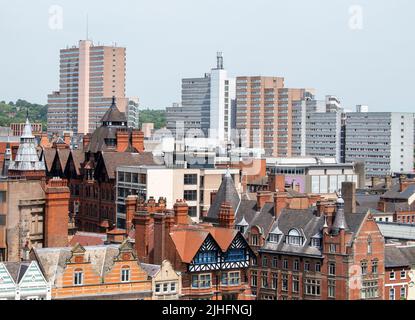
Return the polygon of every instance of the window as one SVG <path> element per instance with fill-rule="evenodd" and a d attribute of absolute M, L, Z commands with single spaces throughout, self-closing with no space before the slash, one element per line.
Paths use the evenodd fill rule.
<path fill-rule="evenodd" d="M 217 252 L 215 251 L 206 251 L 198 253 L 194 261 L 195 264 L 204 264 L 213 263 L 217 262 Z"/>
<path fill-rule="evenodd" d="M 163 286 L 163 291 L 164 293 L 168 292 L 169 287 L 168 283 L 164 283 Z"/>
<path fill-rule="evenodd" d="M 257 287 L 257 271 L 251 271 L 251 286 L 253 287 Z"/>
<path fill-rule="evenodd" d="M 328 280 L 328 297 L 331 298 L 335 298 L 335 290 L 336 286 L 335 284 L 335 280 Z"/>
<path fill-rule="evenodd" d="M 402 279 L 406 279 L 406 271 L 404 270 L 403 269 L 400 273 L 400 278 Z"/>
<path fill-rule="evenodd" d="M 77 286 L 82 286 L 83 284 L 83 271 L 79 269 L 77 269 L 76 271 L 75 269 L 74 276 L 74 285 Z"/>
<path fill-rule="evenodd" d="M 318 261 L 315 265 L 315 272 L 321 272 L 321 265 Z"/>
<path fill-rule="evenodd" d="M 197 207 L 193 206 L 189 206 L 188 209 L 188 215 L 191 217 L 197 217 Z"/>
<path fill-rule="evenodd" d="M 263 267 L 267 267 L 268 265 L 268 261 L 267 256 L 263 256 L 262 259 L 262 265 Z"/>
<path fill-rule="evenodd" d="M 281 237 L 281 235 L 280 234 L 270 233 L 269 236 L 269 242 L 276 243 L 278 243 Z"/>
<path fill-rule="evenodd" d="M 230 261 L 244 261 L 245 259 L 245 254 L 244 249 L 230 249 L 227 253 L 225 259 L 225 261 L 229 262 Z"/>
<path fill-rule="evenodd" d="M 229 272 L 229 285 L 239 285 L 240 283 L 240 273 L 238 272 Z"/>
<path fill-rule="evenodd" d="M 361 264 L 361 271 L 362 275 L 366 275 L 367 273 L 367 261 L 362 261 Z"/>
<path fill-rule="evenodd" d="M 276 273 L 272 273 L 272 289 L 275 289 L 275 291 L 278 287 L 278 274 Z"/>
<path fill-rule="evenodd" d="M 293 276 L 292 279 L 292 292 L 294 293 L 298 293 L 299 291 L 299 277 L 297 276 Z"/>
<path fill-rule="evenodd" d="M 392 271 L 390 273 L 389 279 L 390 277 L 390 280 L 395 280 L 395 273 L 396 272 Z"/>
<path fill-rule="evenodd" d="M 309 270 L 310 272 L 310 263 L 307 261 L 305 261 L 304 264 L 304 271 L 308 272 Z"/>
<path fill-rule="evenodd" d="M 300 234 L 298 230 L 294 229 L 291 229 L 288 234 L 286 238 L 286 243 L 289 244 L 293 245 L 300 246 L 303 244 L 303 238 Z"/>
<path fill-rule="evenodd" d="M 253 234 L 255 235 L 251 235 L 251 245 L 256 246 L 258 246 L 259 245 L 258 236 L 257 234 Z"/>
<path fill-rule="evenodd" d="M 371 281 L 363 281 L 362 285 L 361 294 L 362 299 L 366 299 L 377 298 L 378 296 L 378 282 L 373 280 L 369 280 Z"/>
<path fill-rule="evenodd" d="M 311 246 L 319 248 L 321 247 L 321 239 L 319 238 L 312 238 L 311 241 Z"/>
<path fill-rule="evenodd" d="M 192 275 L 192 288 L 210 288 L 211 286 L 211 275 L 209 274 L 201 274 L 199 275 Z"/>
<path fill-rule="evenodd" d="M 175 282 L 171 282 L 170 285 L 170 290 L 172 293 L 176 292 L 176 283 Z"/>
<path fill-rule="evenodd" d="M 389 293 L 389 300 L 395 300 L 395 290 L 394 288 L 390 288 Z"/>
<path fill-rule="evenodd" d="M 294 271 L 299 271 L 299 261 L 297 258 L 295 261 L 294 259 L 294 263 L 293 267 Z"/>
<path fill-rule="evenodd" d="M 329 247 L 329 253 L 336 253 L 336 244 L 330 244 Z"/>
<path fill-rule="evenodd" d="M 130 280 L 130 269 L 127 265 L 127 267 L 122 267 L 121 272 L 121 282 L 129 282 Z"/>
<path fill-rule="evenodd" d="M 197 174 L 185 174 L 184 177 L 184 185 L 197 185 Z"/>
<path fill-rule="evenodd" d="M 184 190 L 184 200 L 189 201 L 197 201 L 197 190 Z"/>
<path fill-rule="evenodd" d="M 372 261 L 372 272 L 373 274 L 377 274 L 378 272 L 378 259 L 377 261 L 376 259 Z"/>
<path fill-rule="evenodd" d="M 283 269 L 288 269 L 288 261 L 289 260 L 285 259 L 283 261 Z"/>
<path fill-rule="evenodd" d="M 336 273 L 336 268 L 335 263 L 329 263 L 328 270 L 328 274 L 331 275 L 335 275 Z"/>
<path fill-rule="evenodd" d="M 404 286 L 400 288 L 400 298 L 402 299 L 406 299 L 406 287 Z"/>
<path fill-rule="evenodd" d="M 267 272 L 261 272 L 261 287 L 263 288 L 267 288 L 268 286 L 268 276 Z"/>
<path fill-rule="evenodd" d="M 272 262 L 272 268 L 277 268 L 278 264 L 278 258 L 277 257 L 273 257 Z"/>
<path fill-rule="evenodd" d="M 288 291 L 288 275 L 284 274 L 282 276 L 282 291 L 286 291 L 284 292 Z"/>
<path fill-rule="evenodd" d="M 368 236 L 367 245 L 367 252 L 368 254 L 372 254 L 372 240 L 370 235 Z"/>
<path fill-rule="evenodd" d="M 305 282 L 305 294 L 308 295 L 319 296 L 320 294 L 320 280 L 314 279 L 306 279 Z"/>

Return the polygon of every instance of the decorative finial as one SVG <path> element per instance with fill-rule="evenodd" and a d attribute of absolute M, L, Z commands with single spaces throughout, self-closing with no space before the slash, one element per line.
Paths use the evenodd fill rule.
<path fill-rule="evenodd" d="M 112 105 L 116 105 L 116 98 L 114 95 L 112 98 Z"/>

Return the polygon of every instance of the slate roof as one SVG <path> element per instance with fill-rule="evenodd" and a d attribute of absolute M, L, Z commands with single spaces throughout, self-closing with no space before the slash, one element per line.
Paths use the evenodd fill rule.
<path fill-rule="evenodd" d="M 108 175 L 110 179 L 115 179 L 115 174 L 117 166 L 130 166 L 135 165 L 133 166 L 150 165 L 157 165 L 155 161 L 151 152 L 136 153 L 124 152 L 102 152 L 102 158 L 104 162 Z"/>
<path fill-rule="evenodd" d="M 215 197 L 213 202 L 210 207 L 208 212 L 206 221 L 213 221 L 218 219 L 219 214 L 221 205 L 225 202 L 230 203 L 235 213 L 237 211 L 240 201 L 240 197 L 236 189 L 235 184 L 229 171 L 228 171 L 223 179 L 219 189 Z"/>
<path fill-rule="evenodd" d="M 409 267 L 415 264 L 415 246 L 409 246 L 389 245 L 385 245 L 385 268 L 402 267 Z"/>
<path fill-rule="evenodd" d="M 400 187 L 400 184 L 394 184 L 391 189 L 382 195 L 381 198 L 386 199 L 391 199 L 408 200 L 415 192 L 415 184 L 408 185 L 406 189 L 405 190 L 401 192 L 399 191 Z"/>
<path fill-rule="evenodd" d="M 72 149 L 71 154 L 76 172 L 79 176 L 80 173 L 81 165 L 85 160 L 85 153 L 81 150 L 73 150 Z"/>
<path fill-rule="evenodd" d="M 101 120 L 101 122 L 122 122 L 126 123 L 127 121 L 125 113 L 120 111 L 119 110 L 116 105 L 115 100 L 116 99 L 113 99 L 112 104 L 108 110 L 106 112 Z"/>
<path fill-rule="evenodd" d="M 50 171 L 53 164 L 56 154 L 56 149 L 52 148 L 43 148 L 42 153 L 43 159 L 45 162 L 46 168 L 49 172 Z"/>
<path fill-rule="evenodd" d="M 3 262 L 10 275 L 13 279 L 15 283 L 19 283 L 26 271 L 29 267 L 30 266 L 30 262 Z"/>
<path fill-rule="evenodd" d="M 141 263 L 141 266 L 144 271 L 152 278 L 156 276 L 159 271 L 160 271 L 161 267 L 160 265 L 151 264 Z"/>
<path fill-rule="evenodd" d="M 415 225 L 407 224 L 396 223 L 386 222 L 377 222 L 377 224 L 382 234 L 385 238 L 392 239 L 411 240 L 415 240 Z"/>
<path fill-rule="evenodd" d="M 68 247 L 62 247 L 60 248 L 47 248 L 33 249 L 34 253 L 43 269 L 46 277 L 51 282 L 56 284 L 61 278 L 66 266 L 66 261 L 72 257 L 72 248 Z M 116 245 L 112 244 L 110 245 L 88 246 L 83 247 L 85 250 L 85 259 L 91 262 L 92 268 L 98 275 L 103 276 L 111 269 L 114 263 L 114 260 L 120 252 L 121 245 Z"/>

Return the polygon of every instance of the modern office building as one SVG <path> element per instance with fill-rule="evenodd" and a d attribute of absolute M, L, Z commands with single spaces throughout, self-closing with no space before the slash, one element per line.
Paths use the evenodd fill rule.
<path fill-rule="evenodd" d="M 166 110 L 166 116 L 167 128 L 176 136 L 181 137 L 187 134 L 189 135 L 209 137 L 217 139 L 222 142 L 230 140 L 232 125 L 232 113 L 235 103 L 235 79 L 229 77 L 227 72 L 224 68 L 222 52 L 217 54 L 217 66 L 211 70 L 211 73 L 206 73 L 202 78 L 187 78 L 182 80 L 182 102 L 180 107 L 177 103 Z M 191 130 L 192 134 L 187 131 Z"/>
<path fill-rule="evenodd" d="M 64 131 L 71 131 L 76 134 L 85 134 L 93 132 L 100 125 L 100 121 L 110 105 L 113 95 L 118 99 L 118 108 L 125 113 L 128 102 L 125 98 L 126 49 L 121 47 L 113 46 L 94 45 L 91 40 L 81 40 L 77 46 L 60 50 L 60 87 L 58 91 L 48 95 L 48 133 L 60 133 Z"/>
<path fill-rule="evenodd" d="M 288 157 L 292 155 L 293 139 L 293 109 L 294 101 L 302 100 L 313 90 L 284 88 L 284 78 L 278 77 L 269 77 L 255 76 L 253 77 L 237 77 L 236 92 L 237 99 L 236 110 L 236 128 L 240 131 L 242 143 L 245 147 L 254 148 L 263 148 L 266 156 L 275 156 Z"/>
<path fill-rule="evenodd" d="M 346 162 L 364 161 L 365 163 L 367 177 L 386 175 L 413 171 L 414 163 L 414 113 L 384 112 L 352 112 L 345 115 L 345 158 Z"/>
<path fill-rule="evenodd" d="M 335 158 L 300 157 L 290 158 L 268 158 L 266 161 L 268 175 L 277 175 L 284 176 L 285 182 L 288 186 L 294 190 L 301 193 L 324 194 L 333 193 L 340 190 L 343 182 L 355 182 L 357 187 L 364 186 L 364 172 L 362 166 L 354 163 L 341 164 L 337 162 Z"/>
<path fill-rule="evenodd" d="M 316 100 L 314 96 L 310 92 L 306 92 L 305 98 L 301 100 L 293 102 L 292 119 L 292 156 L 334 157 L 340 163 L 342 159 L 341 155 L 342 145 L 342 115 L 343 110 L 339 104 L 339 100 L 332 96 L 327 96 L 325 100 Z"/>
<path fill-rule="evenodd" d="M 119 228 L 124 228 L 126 216 L 125 205 L 125 199 L 130 195 L 137 195 L 147 201 L 151 196 L 157 199 L 161 197 L 166 199 L 166 207 L 172 207 L 177 199 L 184 199 L 189 207 L 189 216 L 196 221 L 205 213 L 207 212 L 211 204 L 211 193 L 217 192 L 228 169 L 200 168 L 191 169 L 189 168 L 167 168 L 163 166 L 119 166 L 117 169 L 117 180 L 116 184 L 117 194 L 117 224 Z M 235 187 L 240 190 L 239 169 L 229 169 L 235 183 Z"/>
<path fill-rule="evenodd" d="M 133 97 L 128 99 L 128 103 L 126 113 L 128 125 L 128 127 L 135 129 L 139 129 L 139 98 L 137 97 Z"/>

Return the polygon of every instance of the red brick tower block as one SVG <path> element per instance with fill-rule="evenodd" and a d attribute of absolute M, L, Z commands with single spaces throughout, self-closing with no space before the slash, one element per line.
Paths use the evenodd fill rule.
<path fill-rule="evenodd" d="M 68 231 L 69 209 L 70 190 L 67 186 L 67 181 L 59 178 L 54 178 L 47 183 L 45 190 L 45 198 L 46 202 L 45 207 L 45 228 L 44 233 L 45 243 L 45 247 L 65 247 L 68 243 Z"/>

